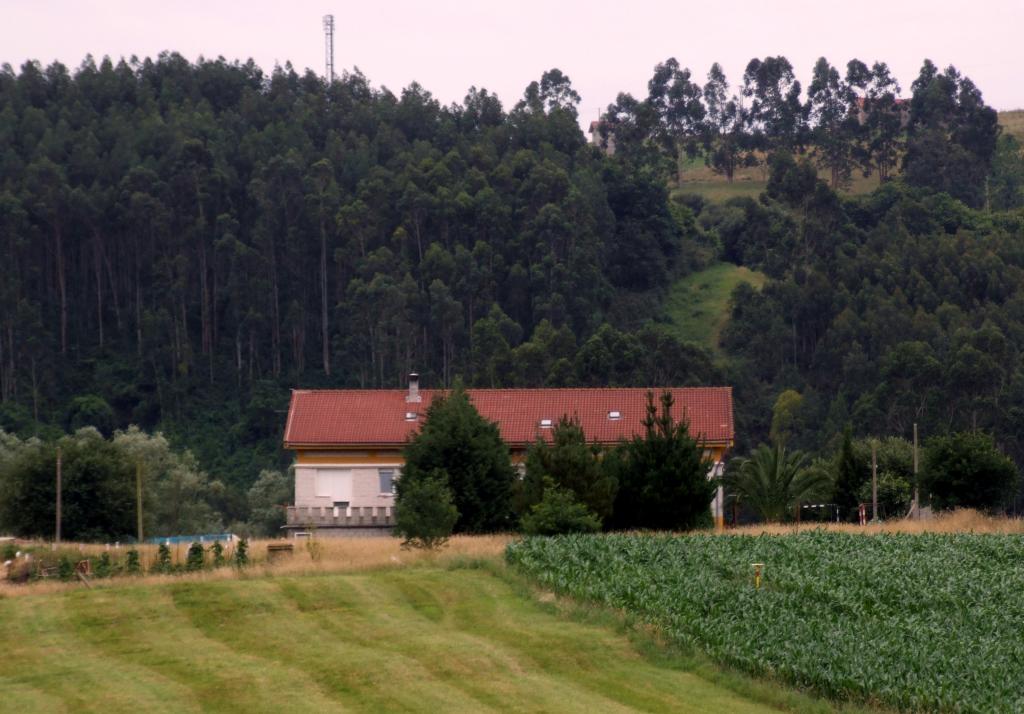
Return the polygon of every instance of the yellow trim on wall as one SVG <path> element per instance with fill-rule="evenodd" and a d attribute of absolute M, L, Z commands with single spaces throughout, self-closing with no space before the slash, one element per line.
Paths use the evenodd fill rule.
<path fill-rule="evenodd" d="M 398 465 L 404 464 L 404 458 L 401 450 L 393 449 L 370 450 L 362 449 L 325 449 L 321 447 L 317 449 L 297 449 L 295 455 L 295 464 L 300 465 Z M 721 461 L 729 446 L 723 445 L 708 445 L 705 450 L 710 451 L 714 461 Z M 526 449 L 512 448 L 510 452 L 512 464 L 524 463 L 526 456 Z"/>
<path fill-rule="evenodd" d="M 363 451 L 352 454 L 341 451 L 330 453 L 313 453 L 298 451 L 296 455 L 296 465 L 379 465 L 400 464 L 404 463 L 404 459 L 400 451 L 388 452 L 368 452 Z"/>

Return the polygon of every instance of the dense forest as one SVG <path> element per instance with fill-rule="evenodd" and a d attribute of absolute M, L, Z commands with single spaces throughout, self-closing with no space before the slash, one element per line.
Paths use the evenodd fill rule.
<path fill-rule="evenodd" d="M 85 62 L 74 72 L 59 64 L 0 70 L 0 251 L 5 263 L 0 293 L 0 428 L 24 436 L 54 436 L 89 424 L 107 435 L 130 424 L 164 433 L 226 487 L 217 504 L 226 522 L 247 516 L 244 494 L 263 469 L 287 465 L 279 441 L 290 387 L 398 387 L 414 369 L 427 385 L 529 386 L 734 384 L 742 450 L 767 438 L 780 393 L 797 393 L 787 405 L 792 442 L 815 451 L 832 448 L 848 422 L 858 434 L 906 436 L 914 421 L 928 434 L 983 428 L 1019 463 L 1024 462 L 1024 221 L 1020 146 L 1000 134 L 995 115 L 968 78 L 925 62 L 907 103 L 884 64 L 849 63 L 845 75 L 819 60 L 806 97 L 784 57 L 750 61 L 737 96 L 716 64 L 702 87 L 673 59 L 656 67 L 644 99 L 620 95 L 599 124 L 614 153 L 586 144 L 576 111 L 580 99 L 563 73 L 549 70 L 509 109 L 485 89 L 471 88 L 462 103 L 444 106 L 416 83 L 395 94 L 354 71 L 330 83 L 286 65 L 266 75 L 251 62 L 197 61 L 166 53 L 155 60 Z M 661 300 L 670 282 L 719 258 L 760 270 L 771 278 L 762 291 L 738 288 L 720 356 L 676 338 L 665 328 Z M 670 190 L 680 161 L 698 155 L 729 180 L 736 167 L 762 162 L 771 179 L 763 197 L 715 204 Z M 868 197 L 845 197 L 835 192 L 856 170 L 878 175 L 881 187 Z"/>

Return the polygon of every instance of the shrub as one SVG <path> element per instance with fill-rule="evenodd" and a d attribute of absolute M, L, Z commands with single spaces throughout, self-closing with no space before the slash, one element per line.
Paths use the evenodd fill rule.
<path fill-rule="evenodd" d="M 213 555 L 213 561 L 212 563 L 213 567 L 218 568 L 224 566 L 226 562 L 224 554 L 224 547 L 219 541 L 215 541 L 211 547 L 211 551 Z"/>
<path fill-rule="evenodd" d="M 169 546 L 165 543 L 161 543 L 158 548 L 157 562 L 153 568 L 155 572 L 162 573 L 169 573 L 172 569 L 171 554 Z"/>
<path fill-rule="evenodd" d="M 240 538 L 235 550 L 235 563 L 236 567 L 244 567 L 249 563 L 248 554 L 248 543 L 246 538 Z"/>
<path fill-rule="evenodd" d="M 980 432 L 962 432 L 934 438 L 928 441 L 925 451 L 925 468 L 921 485 L 930 493 L 932 506 L 940 510 L 962 507 L 981 509 L 997 509 L 1004 506 L 1015 491 L 1018 479 L 1017 469 L 1013 462 L 999 451 L 991 437 Z"/>
<path fill-rule="evenodd" d="M 431 549 L 443 546 L 447 541 L 459 516 L 448 483 L 447 473 L 440 469 L 435 469 L 429 475 L 404 484 L 400 487 L 401 498 L 396 511 L 396 522 L 395 533 L 403 538 L 403 547 L 413 547 Z"/>
<path fill-rule="evenodd" d="M 113 573 L 113 566 L 109 552 L 103 552 L 97 560 L 94 569 L 95 577 L 103 578 L 110 577 Z"/>
<path fill-rule="evenodd" d="M 141 573 L 141 564 L 140 555 L 138 550 L 133 549 L 126 552 L 126 556 L 125 571 L 129 574 L 135 575 Z"/>
<path fill-rule="evenodd" d="M 7 561 L 12 560 L 16 557 L 18 550 L 14 543 L 8 543 L 4 545 L 4 546 L 0 560 Z"/>
<path fill-rule="evenodd" d="M 521 525 L 523 532 L 529 535 L 553 535 L 578 532 L 597 532 L 601 526 L 600 518 L 586 507 L 587 506 L 577 501 L 571 491 L 556 486 L 548 479 L 542 500 L 531 508 L 529 513 L 522 518 Z"/>
<path fill-rule="evenodd" d="M 60 557 L 57 567 L 58 569 L 58 577 L 62 580 L 66 581 L 74 579 L 74 564 L 70 558 L 65 554 Z"/>
<path fill-rule="evenodd" d="M 192 572 L 202 570 L 205 565 L 205 552 L 201 543 L 193 542 L 190 546 L 187 552 L 186 567 L 187 571 Z"/>
<path fill-rule="evenodd" d="M 517 509 L 523 517 L 529 514 L 533 506 L 541 502 L 547 483 L 569 491 L 574 500 L 586 506 L 589 511 L 603 520 L 611 514 L 617 488 L 616 479 L 601 467 L 599 446 L 587 442 L 585 434 L 577 419 L 562 416 L 552 431 L 550 444 L 539 438 L 527 452 L 525 477 L 517 483 L 516 493 Z"/>

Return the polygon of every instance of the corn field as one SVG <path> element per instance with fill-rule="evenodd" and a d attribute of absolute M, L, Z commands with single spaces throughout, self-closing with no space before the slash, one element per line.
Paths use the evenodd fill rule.
<path fill-rule="evenodd" d="M 584 535 L 529 539 L 508 545 L 506 557 L 511 565 L 557 593 L 625 611 L 662 631 L 675 644 L 705 653 L 718 662 L 758 676 L 771 677 L 834 699 L 868 702 L 903 710 L 988 712 L 1024 710 L 1024 536 L 983 534 L 857 535 L 819 531 L 792 535 L 714 536 Z M 763 563 L 760 588 L 755 588 L 753 563 Z"/>

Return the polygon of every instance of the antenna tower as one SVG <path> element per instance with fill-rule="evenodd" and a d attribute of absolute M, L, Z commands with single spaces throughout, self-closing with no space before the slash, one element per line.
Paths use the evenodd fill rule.
<path fill-rule="evenodd" d="M 328 85 L 334 82 L 334 18 L 332 14 L 323 16 L 323 25 L 325 36 L 325 62 L 326 68 L 325 75 Z"/>

